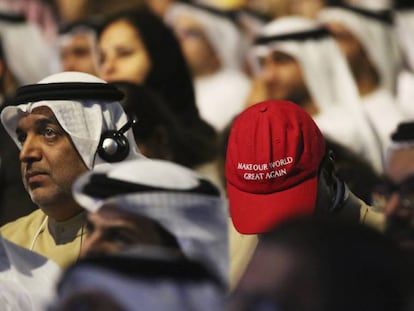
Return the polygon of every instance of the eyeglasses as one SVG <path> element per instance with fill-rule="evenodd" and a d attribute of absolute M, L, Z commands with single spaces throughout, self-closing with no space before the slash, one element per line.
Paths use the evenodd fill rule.
<path fill-rule="evenodd" d="M 390 198 L 392 194 L 399 194 L 400 205 L 405 208 L 414 209 L 414 176 L 410 176 L 404 180 L 400 183 L 396 184 L 387 178 L 385 178 L 383 183 L 375 187 L 372 195 L 373 205 L 378 208 L 382 210 L 384 209 L 385 205 Z"/>

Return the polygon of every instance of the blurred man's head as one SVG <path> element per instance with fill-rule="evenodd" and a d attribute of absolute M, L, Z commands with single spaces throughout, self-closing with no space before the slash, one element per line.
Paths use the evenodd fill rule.
<path fill-rule="evenodd" d="M 374 193 L 374 197 L 381 208 L 383 208 L 386 215 L 386 233 L 404 248 L 414 249 L 414 151 L 414 123 L 409 122 L 400 124 L 392 136 L 392 142 L 387 151 L 385 166 L 385 183 L 378 188 L 378 193 Z"/>
<path fill-rule="evenodd" d="M 228 270 L 227 241 L 227 220 L 224 202 L 215 186 L 189 169 L 167 161 L 161 160 L 139 159 L 96 169 L 81 176 L 74 186 L 73 192 L 76 201 L 88 211 L 88 234 L 84 244 L 83 256 L 98 254 L 114 254 L 130 250 L 141 251 L 152 248 L 172 250 L 189 258 L 202 262 L 226 283 Z"/>
<path fill-rule="evenodd" d="M 244 58 L 243 52 L 244 44 L 241 32 L 236 24 L 225 11 L 209 6 L 187 3 L 174 3 L 169 8 L 166 15 L 166 21 L 175 31 L 179 40 L 185 56 L 194 77 L 197 78 L 213 74 L 222 69 L 242 69 Z"/>
<path fill-rule="evenodd" d="M 388 10 L 378 10 L 363 8 L 360 6 L 339 5 L 341 6 L 329 6 L 322 9 L 319 18 L 330 30 L 347 58 L 362 95 L 368 94 L 379 86 L 395 93 L 397 77 L 402 67 L 402 58 L 395 31 L 392 20 L 392 13 Z M 370 78 L 371 87 L 364 86 Z"/>
<path fill-rule="evenodd" d="M 59 45 L 61 61 L 61 66 L 63 71 L 75 71 L 82 72 L 94 75 L 97 75 L 96 31 L 96 26 L 91 24 L 83 23 L 77 23 L 66 26 L 59 31 Z"/>
<path fill-rule="evenodd" d="M 290 100 L 304 108 L 312 115 L 340 106 L 349 106 L 357 100 L 358 96 L 353 79 L 345 60 L 334 40 L 326 29 L 318 22 L 300 17 L 288 16 L 273 21 L 264 26 L 257 35 L 251 51 L 252 66 L 256 76 L 265 83 L 268 99 Z"/>

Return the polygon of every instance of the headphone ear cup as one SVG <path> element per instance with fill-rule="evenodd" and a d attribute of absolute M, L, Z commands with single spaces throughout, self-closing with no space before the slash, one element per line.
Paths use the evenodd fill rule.
<path fill-rule="evenodd" d="M 107 131 L 102 134 L 101 137 L 97 152 L 100 157 L 106 161 L 111 163 L 114 162 L 119 162 L 124 160 L 128 156 L 130 147 L 129 148 L 129 143 L 127 138 L 123 134 L 118 131 L 111 130 L 113 131 Z"/>

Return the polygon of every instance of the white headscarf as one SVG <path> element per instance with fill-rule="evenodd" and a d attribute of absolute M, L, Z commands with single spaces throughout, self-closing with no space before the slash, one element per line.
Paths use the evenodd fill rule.
<path fill-rule="evenodd" d="M 114 204 L 126 212 L 147 217 L 158 223 L 175 237 L 183 253 L 189 258 L 205 264 L 216 276 L 227 285 L 228 279 L 228 263 L 227 208 L 225 202 L 220 196 L 217 189 L 217 195 L 205 194 L 196 190 L 201 184 L 200 176 L 191 170 L 168 161 L 145 159 L 140 159 L 133 161 L 127 161 L 104 167 L 97 168 L 81 176 L 75 183 L 73 187 L 74 198 L 78 203 L 90 212 L 95 212 L 105 204 Z M 95 183 L 90 179 L 97 174 L 105 174 L 108 179 L 126 182 L 130 184 L 156 188 L 152 191 L 138 190 L 111 196 L 105 200 L 97 195 L 85 194 L 85 185 Z M 216 188 L 210 183 L 210 187 Z"/>
<path fill-rule="evenodd" d="M 345 103 L 359 103 L 359 96 L 357 95 L 356 88 L 348 67 L 342 55 L 335 42 L 330 36 L 326 35 L 327 36 L 316 39 L 298 40 L 294 39 L 290 40 L 277 40 L 262 44 L 257 44 L 253 47 L 254 67 L 258 69 L 258 57 L 266 55 L 273 51 L 280 51 L 292 56 L 300 63 L 308 88 L 318 107 L 323 110 L 333 106 L 331 105 L 345 105 Z M 261 31 L 259 35 L 264 37 L 279 36 L 311 31 L 316 31 L 321 29 L 321 25 L 313 20 L 307 19 L 300 17 L 283 17 L 267 24 Z"/>
<path fill-rule="evenodd" d="M 0 40 L 2 44 L 5 55 L 7 65 L 17 81 L 18 86 L 35 83 L 44 77 L 57 71 L 59 62 L 57 48 L 48 42 L 37 25 L 26 21 L 16 22 L 12 22 L 0 17 Z M 9 9 L 2 6 L 0 9 L 0 14 L 11 14 Z"/>
<path fill-rule="evenodd" d="M 91 55 L 94 66 L 95 71 L 98 72 L 98 57 L 96 48 L 97 46 L 97 32 L 93 25 L 89 25 L 86 23 L 80 23 L 75 25 L 69 29 L 63 32 L 60 32 L 58 38 L 58 45 L 60 50 L 71 45 L 74 38 L 78 36 L 85 36 L 91 49 Z"/>
<path fill-rule="evenodd" d="M 397 79 L 402 67 L 402 56 L 398 44 L 395 29 L 392 24 L 370 17 L 358 13 L 348 8 L 336 7 L 326 7 L 321 10 L 319 17 L 320 22 L 339 22 L 345 25 L 362 44 L 369 57 L 378 71 L 381 81 L 381 86 L 395 94 L 396 90 Z"/>
<path fill-rule="evenodd" d="M 223 67 L 226 68 L 241 69 L 244 55 L 245 42 L 241 32 L 236 25 L 228 18 L 208 11 L 199 7 L 193 5 L 181 3 L 173 3 L 170 6 L 166 14 L 165 19 L 168 24 L 174 25 L 174 20 L 183 16 L 187 16 L 197 21 L 203 28 L 208 39 L 218 56 Z"/>
<path fill-rule="evenodd" d="M 102 133 L 107 130 L 118 130 L 127 123 L 128 118 L 119 102 L 106 102 L 101 100 L 97 101 L 53 100 L 43 100 L 45 101 L 32 102 L 15 106 L 9 106 L 4 109 L 1 114 L 1 120 L 8 133 L 20 149 L 20 144 L 17 139 L 16 130 L 19 120 L 24 113 L 29 113 L 37 107 L 46 106 L 50 108 L 65 132 L 69 134 L 76 148 L 87 167 L 90 169 L 101 163 L 107 163 L 97 155 L 97 148 L 99 144 Z M 105 81 L 89 74 L 77 72 L 64 72 L 52 75 L 38 82 L 38 84 L 43 84 L 63 82 L 107 83 Z M 125 134 L 129 142 L 130 147 L 130 151 L 126 160 L 133 159 L 142 156 L 139 152 L 131 128 Z"/>
<path fill-rule="evenodd" d="M 326 34 L 314 39 L 310 37 L 305 40 L 292 38 L 280 40 L 270 40 L 265 43 L 258 43 L 253 46 L 251 55 L 254 67 L 256 71 L 260 70 L 258 59 L 274 51 L 280 51 L 292 56 L 297 60 L 301 67 L 307 87 L 322 115 L 332 109 L 344 109 L 344 122 L 352 122 L 352 127 L 358 130 L 359 145 L 363 145 L 366 158 L 371 161 L 374 167 L 379 171 L 382 164 L 380 150 L 373 132 L 365 118 L 357 88 L 347 63 L 335 41 L 330 35 Z M 315 31 L 323 31 L 322 25 L 314 20 L 293 16 L 280 18 L 269 23 L 259 32 L 259 37 L 288 36 Z M 322 133 L 329 135 L 321 126 Z M 339 137 L 330 137 L 338 142 Z M 347 144 L 348 147 L 358 152 L 359 151 Z"/>
<path fill-rule="evenodd" d="M 0 305 L 2 310 L 18 311 L 22 310 L 35 311 L 45 310 L 46 304 L 50 300 L 54 293 L 54 289 L 61 272 L 60 268 L 53 262 L 37 254 L 8 241 L 3 239 L 0 234 Z"/>

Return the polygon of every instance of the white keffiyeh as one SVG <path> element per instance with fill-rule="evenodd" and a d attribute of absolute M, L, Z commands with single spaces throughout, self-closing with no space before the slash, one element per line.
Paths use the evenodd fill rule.
<path fill-rule="evenodd" d="M 300 64 L 306 85 L 311 95 L 321 112 L 313 118 L 324 135 L 346 146 L 369 161 L 377 171 L 381 171 L 382 167 L 381 149 L 375 136 L 365 117 L 357 88 L 347 63 L 335 41 L 331 36 L 327 35 L 316 38 L 296 39 L 294 35 L 315 31 L 322 30 L 322 25 L 318 22 L 301 17 L 292 16 L 280 18 L 267 24 L 259 33 L 259 37 L 269 38 L 279 36 L 287 36 L 282 40 L 269 40 L 265 43 L 258 43 L 253 46 L 251 53 L 251 60 L 256 72 L 260 72 L 259 58 L 265 56 L 274 51 L 279 51 L 290 55 Z M 292 38 L 285 38 L 291 36 Z"/>
<path fill-rule="evenodd" d="M 218 195 L 210 195 L 190 191 L 185 192 L 200 185 L 200 178 L 196 173 L 186 168 L 168 161 L 143 159 L 118 163 L 111 166 L 102 166 L 81 176 L 75 183 L 73 187 L 74 198 L 81 206 L 94 213 L 105 204 L 114 204 L 124 211 L 146 217 L 155 221 L 175 237 L 183 253 L 189 258 L 203 263 L 221 279 L 224 283 L 228 283 L 228 260 L 227 211 L 225 201 Z M 92 175 L 105 173 L 108 178 L 139 185 L 144 185 L 150 187 L 163 188 L 155 191 L 141 191 L 133 193 L 116 195 L 105 199 L 94 197 L 83 192 L 85 185 L 89 183 Z"/>
<path fill-rule="evenodd" d="M 59 59 L 57 49 L 48 42 L 37 25 L 26 21 L 20 22 L 11 22 L 5 19 L 0 18 L 0 39 L 5 55 L 5 59 L 6 63 L 16 80 L 18 86 L 35 83 L 46 76 L 58 71 L 59 64 Z M 9 10 L 1 6 L 0 13 L 10 14 Z"/>
<path fill-rule="evenodd" d="M 321 10 L 319 17 L 320 22 L 339 22 L 345 25 L 362 44 L 370 59 L 378 71 L 381 81 L 381 86 L 395 95 L 398 75 L 402 68 L 402 56 L 399 48 L 395 29 L 392 25 L 374 18 L 369 18 L 346 8 L 334 7 L 328 7 Z"/>
<path fill-rule="evenodd" d="M 54 294 L 54 289 L 61 272 L 60 268 L 53 262 L 39 255 L 8 241 L 3 239 L 0 234 L 0 305 L 2 310 L 13 311 L 27 310 L 28 311 L 40 311 L 45 310 L 46 305 Z"/>
<path fill-rule="evenodd" d="M 50 108 L 61 126 L 70 136 L 77 150 L 81 156 L 84 162 L 89 169 L 101 163 L 106 163 L 96 153 L 100 140 L 101 134 L 107 130 L 118 130 L 127 123 L 128 118 L 119 102 L 89 101 L 61 100 L 47 100 L 7 107 L 2 111 L 1 120 L 8 133 L 20 148 L 20 145 L 17 139 L 16 130 L 19 120 L 24 113 L 29 113 L 37 107 L 46 106 Z M 40 81 L 38 84 L 65 82 L 106 83 L 106 82 L 92 75 L 78 72 L 63 72 L 48 77 Z M 137 158 L 141 156 L 136 145 L 132 130 L 130 128 L 126 133 L 130 146 L 130 152 L 126 160 Z"/>
<path fill-rule="evenodd" d="M 174 20 L 178 18 L 187 16 L 197 21 L 203 28 L 208 39 L 218 56 L 223 68 L 242 69 L 244 53 L 245 42 L 242 33 L 235 24 L 230 19 L 210 12 L 192 5 L 181 3 L 173 3 L 168 10 L 165 18 L 167 23 L 174 25 Z"/>

